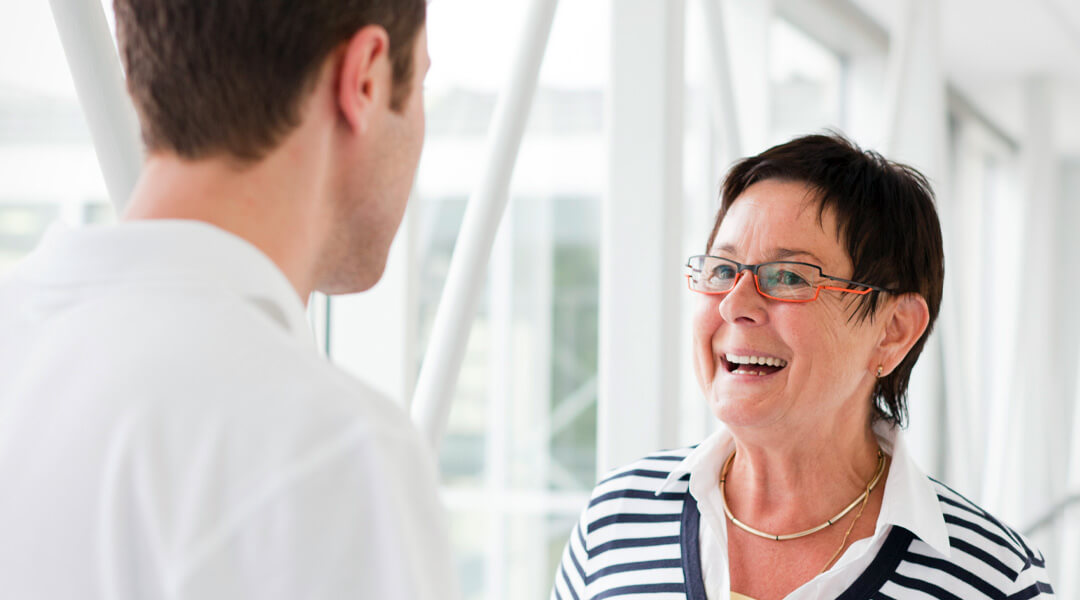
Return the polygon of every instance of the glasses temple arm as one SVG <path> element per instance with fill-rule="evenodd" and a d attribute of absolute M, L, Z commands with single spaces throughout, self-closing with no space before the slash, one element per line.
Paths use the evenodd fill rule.
<path fill-rule="evenodd" d="M 822 273 L 823 278 L 866 288 L 875 291 L 884 293 L 895 294 L 899 293 L 899 292 L 892 290 L 864 283 L 828 275 Z M 825 288 L 829 286 L 821 286 Z"/>

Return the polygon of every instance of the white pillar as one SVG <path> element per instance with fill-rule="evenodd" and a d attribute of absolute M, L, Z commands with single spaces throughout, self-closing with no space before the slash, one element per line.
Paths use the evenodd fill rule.
<path fill-rule="evenodd" d="M 1071 447 L 1068 454 L 1069 460 L 1065 481 L 1069 494 L 1080 494 L 1080 416 L 1080 355 L 1078 347 L 1080 324 L 1075 316 L 1070 315 L 1071 321 L 1061 342 L 1072 345 L 1071 352 L 1063 353 L 1072 359 L 1074 385 L 1064 400 L 1071 403 L 1071 407 L 1064 407 L 1063 413 L 1072 413 L 1071 426 Z M 1080 232 L 1080 207 L 1076 201 L 1080 196 L 1080 162 L 1074 162 L 1070 167 L 1063 169 L 1063 184 L 1060 190 L 1060 196 L 1065 218 L 1061 219 L 1059 231 Z M 1059 555 L 1055 561 L 1061 565 L 1080 565 L 1080 503 L 1075 503 L 1066 510 L 1061 528 L 1061 545 Z M 1063 598 L 1080 598 L 1080 570 L 1073 568 L 1059 568 L 1055 591 Z M 1075 235 L 1064 236 L 1061 256 L 1064 261 L 1080 256 L 1080 239 Z M 1076 298 L 1080 291 L 1080 284 L 1073 279 L 1066 279 L 1066 287 L 1060 291 L 1062 298 Z M 1065 200 L 1071 196 L 1074 201 Z"/>
<path fill-rule="evenodd" d="M 1071 505 L 1065 511 L 1061 528 L 1061 545 L 1057 560 L 1062 565 L 1080 565 L 1080 502 Z M 1080 392 L 1071 398 L 1073 417 L 1071 425 L 1072 437 L 1072 446 L 1070 450 L 1068 470 L 1066 474 L 1066 486 L 1070 494 L 1080 494 L 1080 436 L 1074 433 L 1080 431 Z M 1056 581 L 1059 586 L 1054 590 L 1064 598 L 1080 596 L 1080 570 L 1073 568 L 1058 568 Z M 1074 372 L 1080 374 L 1080 363 L 1074 367 Z M 1080 391 L 1080 378 L 1076 384 L 1076 389 Z"/>
<path fill-rule="evenodd" d="M 135 111 L 127 94 L 117 54 L 101 2 L 97 0 L 49 0 L 53 16 L 74 82 L 78 98 L 88 125 L 107 189 L 117 214 L 123 213 L 141 171 L 143 148 L 138 121 Z"/>
<path fill-rule="evenodd" d="M 682 0 L 613 0 L 613 63 L 609 107 L 609 181 L 603 204 L 600 280 L 600 343 L 598 409 L 598 469 L 602 472 L 672 443 L 676 438 L 680 365 L 678 358 L 681 276 L 682 152 L 683 53 L 684 4 Z"/>

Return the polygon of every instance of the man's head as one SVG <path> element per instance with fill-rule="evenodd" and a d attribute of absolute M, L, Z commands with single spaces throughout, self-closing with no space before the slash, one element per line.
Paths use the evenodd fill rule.
<path fill-rule="evenodd" d="M 220 154 L 251 162 L 262 157 L 299 123 L 302 101 L 311 91 L 325 61 L 360 30 L 369 25 L 381 26 L 388 34 L 395 89 L 390 104 L 399 111 L 412 90 L 413 50 L 426 18 L 426 0 L 115 0 L 117 35 L 129 91 L 140 117 L 144 142 L 150 152 L 170 151 L 189 161 Z"/>
<path fill-rule="evenodd" d="M 382 273 L 388 248 L 401 219 L 420 154 L 424 128 L 422 82 L 428 64 L 425 27 L 427 0 L 115 0 L 117 35 L 130 93 L 140 118 L 144 141 L 151 156 L 169 156 L 190 164 L 220 160 L 241 173 L 269 163 L 300 167 L 307 179 L 318 179 L 320 189 L 301 189 L 298 202 L 321 222 L 302 234 L 316 255 L 309 277 L 314 288 L 331 293 L 357 291 L 372 286 Z"/>

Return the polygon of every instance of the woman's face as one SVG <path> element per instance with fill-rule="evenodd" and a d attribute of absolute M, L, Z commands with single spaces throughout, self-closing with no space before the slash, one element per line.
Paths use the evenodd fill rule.
<path fill-rule="evenodd" d="M 815 302 L 791 303 L 764 298 L 756 291 L 751 274 L 746 271 L 733 290 L 725 295 L 702 296 L 694 317 L 695 370 L 700 385 L 715 415 L 731 427 L 749 428 L 788 423 L 812 426 L 825 420 L 834 421 L 839 414 L 868 419 L 870 407 L 868 399 L 874 383 L 875 347 L 884 332 L 870 320 L 849 319 L 858 296 L 823 289 Z M 819 206 L 803 183 L 766 180 L 748 187 L 732 205 L 720 227 L 710 253 L 749 265 L 783 259 L 819 265 L 825 274 L 850 279 L 853 264 L 839 241 L 835 215 L 828 209 L 819 222 Z M 783 366 L 738 365 L 738 357 L 758 357 Z"/>

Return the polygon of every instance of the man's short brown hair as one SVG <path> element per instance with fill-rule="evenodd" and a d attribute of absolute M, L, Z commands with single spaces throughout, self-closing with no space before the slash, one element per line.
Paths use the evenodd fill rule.
<path fill-rule="evenodd" d="M 125 67 L 128 89 L 141 119 L 143 140 L 149 151 L 168 150 L 190 160 L 223 153 L 245 161 L 258 160 L 299 123 L 301 105 L 329 54 L 366 25 L 380 25 L 388 31 L 394 84 L 390 107 L 398 111 L 410 93 L 413 64 L 413 46 L 426 18 L 426 0 L 114 0 L 120 56 Z"/>

